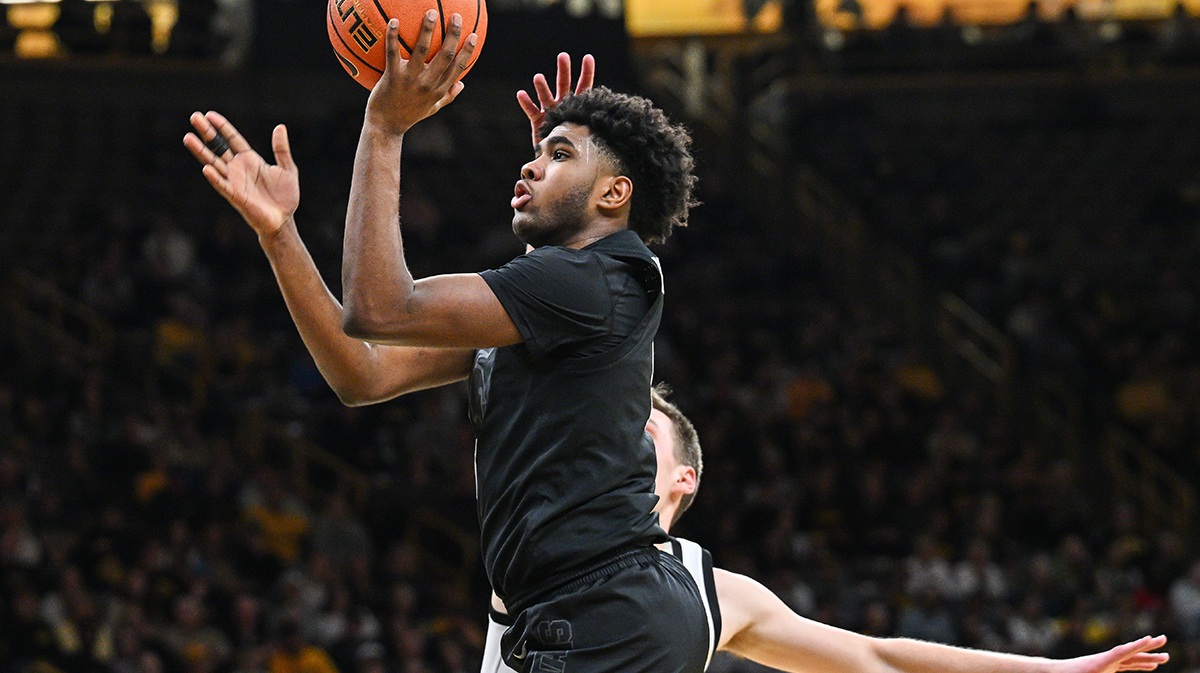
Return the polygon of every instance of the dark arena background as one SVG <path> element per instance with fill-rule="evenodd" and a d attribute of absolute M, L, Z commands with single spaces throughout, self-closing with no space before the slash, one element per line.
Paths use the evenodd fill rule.
<path fill-rule="evenodd" d="M 1200 349 L 1200 3 L 1169 0 L 768 0 L 681 2 L 492 0 L 488 38 L 462 97 L 406 138 L 402 221 L 414 275 L 493 268 L 521 252 L 509 226 L 512 185 L 529 153 L 527 124 L 513 97 L 538 72 L 553 73 L 556 52 L 596 53 L 599 83 L 647 95 L 694 131 L 702 205 L 660 253 L 667 278 L 667 306 L 657 343 L 657 374 L 698 428 L 707 463 L 698 500 L 675 531 L 710 548 L 718 565 L 759 579 L 802 615 L 865 633 L 1056 657 L 1094 652 L 1141 635 L 1167 633 L 1172 671 L 1200 671 Z M 192 110 L 221 110 L 266 154 L 273 125 L 287 123 L 302 181 L 299 228 L 336 295 L 350 170 L 367 93 L 341 70 L 329 46 L 318 0 L 0 1 L 0 643 L 1 673 L 286 673 L 280 644 L 297 634 L 342 673 L 478 671 L 489 592 L 480 561 L 465 388 L 456 385 L 365 408 L 344 408 L 321 379 L 298 336 L 253 234 L 207 183 L 181 142 Z M 763 669 L 723 656 L 710 669 L 719 673 Z"/>

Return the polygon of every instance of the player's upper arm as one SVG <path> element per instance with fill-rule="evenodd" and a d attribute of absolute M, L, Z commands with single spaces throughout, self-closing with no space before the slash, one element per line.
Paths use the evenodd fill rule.
<path fill-rule="evenodd" d="M 448 384 L 465 379 L 470 373 L 473 362 L 474 350 L 457 348 L 425 348 L 368 344 L 371 366 L 362 368 L 364 373 L 358 380 L 342 382 L 334 388 L 342 402 L 349 406 L 358 406 L 385 401 L 407 393 Z"/>
<path fill-rule="evenodd" d="M 344 330 L 347 335 L 371 342 L 410 346 L 488 348 L 524 342 L 535 353 L 568 352 L 608 336 L 613 307 L 605 268 L 598 255 L 587 251 L 548 246 L 529 252 L 496 269 L 477 274 L 451 274 L 435 276 L 417 281 L 402 305 L 362 305 L 361 298 L 355 309 L 344 314 Z"/>
<path fill-rule="evenodd" d="M 591 347 L 608 337 L 614 328 L 612 321 L 615 306 L 608 275 L 616 267 L 606 267 L 600 255 L 590 251 L 547 246 L 532 251 L 513 260 L 499 269 L 483 272 L 480 277 L 489 285 L 511 319 L 527 348 L 534 353 L 568 356 Z"/>
<path fill-rule="evenodd" d="M 349 312 L 344 316 L 343 329 L 348 336 L 372 342 L 403 346 L 445 348 L 482 348 L 511 345 L 520 342 L 522 338 L 512 320 L 488 284 L 477 274 L 449 274 L 430 277 L 416 281 L 406 302 L 401 306 L 390 307 L 382 306 Z"/>
<path fill-rule="evenodd" d="M 880 663 L 873 653 L 869 638 L 804 618 L 791 610 L 774 594 L 761 584 L 747 577 L 719 569 L 714 569 L 714 579 L 722 616 L 722 634 L 717 648 L 768 666 L 795 673 L 874 673 L 880 670 Z"/>

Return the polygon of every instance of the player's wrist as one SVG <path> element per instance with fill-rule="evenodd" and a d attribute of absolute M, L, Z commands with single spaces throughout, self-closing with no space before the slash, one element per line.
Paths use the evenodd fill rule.
<path fill-rule="evenodd" d="M 285 243 L 292 236 L 298 236 L 298 233 L 293 215 L 288 215 L 277 226 L 269 227 L 256 228 L 259 243 L 262 248 L 269 254 L 276 248 Z"/>
<path fill-rule="evenodd" d="M 395 120 L 389 119 L 382 113 L 373 114 L 369 108 L 364 120 L 363 135 L 370 141 L 381 143 L 399 143 L 405 134 L 415 123 L 396 122 Z"/>

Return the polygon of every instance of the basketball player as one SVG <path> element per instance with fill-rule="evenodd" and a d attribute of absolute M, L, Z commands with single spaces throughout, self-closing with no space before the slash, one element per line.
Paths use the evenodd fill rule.
<path fill-rule="evenodd" d="M 987 673 L 1110 673 L 1128 670 L 1152 670 L 1169 659 L 1166 653 L 1149 652 L 1165 645 L 1165 636 L 1143 638 L 1094 655 L 1066 660 L 1053 660 L 967 649 L 907 639 L 871 638 L 813 621 L 795 614 L 767 588 L 747 577 L 713 567 L 710 555 L 694 543 L 677 538 L 660 547 L 683 561 L 704 594 L 711 636 L 709 653 L 719 649 L 788 672 L 856 673 L 879 672 L 921 673 L 925 671 Z M 655 442 L 657 456 L 656 509 L 664 528 L 668 530 L 691 504 L 699 484 L 702 464 L 699 440 L 691 422 L 657 388 L 652 391 L 653 409 L 645 430 Z M 509 620 L 502 604 L 494 595 L 481 673 L 513 673 L 499 658 L 501 636 Z M 659 619 L 670 621 L 671 615 L 660 615 Z"/>
<path fill-rule="evenodd" d="M 202 163 L 204 177 L 249 221 L 270 261 L 292 316 L 324 376 L 347 404 L 368 403 L 470 377 L 472 419 L 477 429 L 476 472 L 483 555 L 491 584 L 515 617 L 502 642 L 506 662 L 523 671 L 699 673 L 705 666 L 708 634 L 702 597 L 683 565 L 653 546 L 668 539 L 654 513 L 655 460 L 652 442 L 644 433 L 651 405 L 652 346 L 662 312 L 663 286 L 657 259 L 646 246 L 686 222 L 694 182 L 688 135 L 645 100 L 596 87 L 565 98 L 543 113 L 535 158 L 523 167 L 512 198 L 514 232 L 534 249 L 497 270 L 414 279 L 407 268 L 398 219 L 402 142 L 415 124 L 455 99 L 464 86 L 454 80 L 468 65 L 476 40 L 470 35 L 460 52 L 461 17 L 452 16 L 442 48 L 428 59 L 436 12 L 428 13 L 410 61 L 400 57 L 395 20 L 386 28 L 386 70 L 369 97 L 355 162 L 345 232 L 342 275 L 344 306 L 329 294 L 298 234 L 293 215 L 299 200 L 298 178 L 283 126 L 276 127 L 272 141 L 278 165 L 268 165 L 223 116 L 194 114 L 185 144 Z"/>

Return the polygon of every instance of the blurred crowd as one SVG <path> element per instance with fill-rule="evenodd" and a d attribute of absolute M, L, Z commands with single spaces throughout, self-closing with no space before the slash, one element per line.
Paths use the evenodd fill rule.
<path fill-rule="evenodd" d="M 28 270 L 98 312 L 116 336 L 100 358 L 46 350 L 16 327 L 0 332 L 4 351 L 20 355 L 0 362 L 0 671 L 7 673 L 460 672 L 478 670 L 489 591 L 477 558 L 471 433 L 461 386 L 429 391 L 373 407 L 345 409 L 328 390 L 303 348 L 253 237 L 204 182 L 180 145 L 184 116 L 131 120 L 145 136 L 120 179 L 89 167 L 73 191 L 44 197 L 55 205 L 3 234 L 7 265 Z M 668 281 L 668 303 L 657 345 L 657 374 L 697 426 L 706 457 L 699 497 L 675 531 L 709 548 L 719 566 L 760 579 L 803 616 L 873 635 L 914 637 L 974 647 L 1059 657 L 1098 651 L 1125 639 L 1163 632 L 1171 636 L 1172 671 L 1200 671 L 1200 566 L 1186 540 L 1172 531 L 1148 529 L 1135 505 L 1096 493 L 1058 449 L 1021 438 L 985 391 L 962 388 L 928 363 L 891 317 L 845 301 L 821 272 L 819 251 L 762 223 L 732 179 L 709 166 L 691 225 L 659 249 Z M 437 181 L 459 188 L 453 157 L 416 151 L 419 169 L 406 171 L 404 225 L 417 273 L 482 269 L 518 252 L 503 215 L 468 225 Z M 292 128 L 305 193 L 300 228 L 336 293 L 341 216 L 354 140 L 321 127 Z M 339 460 L 299 470 L 296 455 L 303 446 Z M 716 672 L 755 671 L 745 662 L 722 657 Z M 125 179 L 138 199 L 95 186 Z M 476 156 L 483 147 L 459 147 L 454 156 Z M 70 131 L 78 111 L 59 120 Z M 525 156 L 508 159 L 513 175 Z"/>
<path fill-rule="evenodd" d="M 1185 81 L 1165 73 L 1146 79 L 1124 76 L 1117 69 L 1088 84 L 1083 77 L 1052 81 L 1033 78 L 985 91 L 966 84 L 912 96 L 905 119 L 891 113 L 885 93 L 812 114 L 797 123 L 798 150 L 862 208 L 876 236 L 916 259 L 932 292 L 952 291 L 1011 340 L 1025 365 L 1060 378 L 1081 401 L 1088 424 L 1098 432 L 1115 420 L 1194 482 L 1200 477 L 1200 351 L 1195 326 L 1200 303 L 1200 155 L 1191 129 L 1200 113 Z"/>

